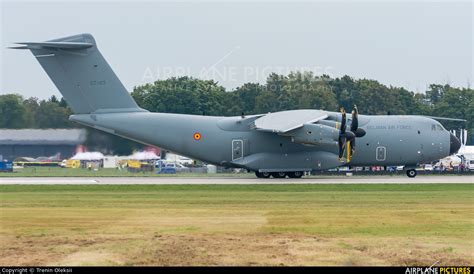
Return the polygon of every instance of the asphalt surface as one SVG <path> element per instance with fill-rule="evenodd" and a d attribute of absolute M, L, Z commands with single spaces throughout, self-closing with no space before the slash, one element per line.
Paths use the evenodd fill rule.
<path fill-rule="evenodd" d="M 147 177 L 52 177 L 8 177 L 0 178 L 0 185 L 15 184 L 48 185 L 60 184 L 79 185 L 114 185 L 137 184 L 166 185 L 196 185 L 203 184 L 216 185 L 237 184 L 241 185 L 260 184 L 406 184 L 421 183 L 428 184 L 451 183 L 459 183 L 470 184 L 474 183 L 474 176 L 426 176 L 420 175 L 414 178 L 409 178 L 405 176 L 323 176 L 319 177 L 315 176 L 308 177 L 304 177 L 300 179 L 261 179 L 250 177 Z"/>

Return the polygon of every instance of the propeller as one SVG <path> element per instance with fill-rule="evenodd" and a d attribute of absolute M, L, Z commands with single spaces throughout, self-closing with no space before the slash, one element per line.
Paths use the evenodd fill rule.
<path fill-rule="evenodd" d="M 339 160 L 342 161 L 345 146 L 346 146 L 347 139 L 351 138 L 353 134 L 351 131 L 346 131 L 346 113 L 345 109 L 342 107 L 340 108 L 341 116 L 341 123 L 339 129 L 338 145 L 339 151 Z"/>
<path fill-rule="evenodd" d="M 339 158 L 342 162 L 343 155 L 345 150 L 347 154 L 346 158 L 348 163 L 350 162 L 352 155 L 355 151 L 355 144 L 356 146 L 355 139 L 357 137 L 362 137 L 366 134 L 365 130 L 358 127 L 358 110 L 355 104 L 352 113 L 352 120 L 350 130 L 346 132 L 346 113 L 343 107 L 340 108 L 342 119 L 340 128 L 340 132 L 338 140 L 339 152 Z"/>
<path fill-rule="evenodd" d="M 354 105 L 352 113 L 352 117 L 351 130 L 355 135 L 357 138 L 365 136 L 366 133 L 364 129 L 358 127 L 358 110 L 356 105 Z"/>

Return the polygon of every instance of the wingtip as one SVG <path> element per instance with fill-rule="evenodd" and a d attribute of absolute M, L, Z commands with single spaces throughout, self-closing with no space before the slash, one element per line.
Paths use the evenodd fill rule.
<path fill-rule="evenodd" d="M 12 47 L 7 47 L 7 49 L 28 49 L 28 47 L 26 46 L 10 46 Z"/>
<path fill-rule="evenodd" d="M 26 42 L 11 42 L 11 43 L 16 45 L 14 46 L 7 47 L 7 49 L 29 49 L 28 47 L 28 43 Z M 20 46 L 15 46 L 18 45 Z"/>

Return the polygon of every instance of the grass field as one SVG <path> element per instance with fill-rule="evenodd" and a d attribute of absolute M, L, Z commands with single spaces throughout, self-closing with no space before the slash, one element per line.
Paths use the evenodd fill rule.
<path fill-rule="evenodd" d="M 474 184 L 442 184 L 378 185 L 124 185 L 118 186 L 82 185 L 0 185 L 1 214 L 0 241 L 0 265 L 312 265 L 430 265 L 438 261 L 443 265 L 472 265 L 474 261 Z"/>
<path fill-rule="evenodd" d="M 0 172 L 0 178 L 5 177 L 154 177 L 160 177 L 181 176 L 190 177 L 215 176 L 256 176 L 252 173 L 221 173 L 217 174 L 197 173 L 190 173 L 164 174 L 157 174 L 153 172 L 142 172 L 136 173 L 128 172 L 126 169 L 120 170 L 112 168 L 102 168 L 95 171 L 84 168 L 71 168 L 49 167 L 24 167 L 26 168 L 15 169 L 15 172 Z"/>

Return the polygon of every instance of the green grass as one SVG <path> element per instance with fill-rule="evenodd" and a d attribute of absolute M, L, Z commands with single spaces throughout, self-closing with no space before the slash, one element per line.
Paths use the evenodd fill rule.
<path fill-rule="evenodd" d="M 3 177 L 156 177 L 161 177 L 180 176 L 191 177 L 214 176 L 255 176 L 252 174 L 246 174 L 224 173 L 215 174 L 199 173 L 188 173 L 166 174 L 157 174 L 154 172 L 145 172 L 133 173 L 126 170 L 121 170 L 110 168 L 106 169 L 102 168 L 95 171 L 82 168 L 71 168 L 49 167 L 24 167 L 26 168 L 15 169 L 14 172 L 0 172 L 0 178 Z"/>
<path fill-rule="evenodd" d="M 318 193 L 322 191 L 340 192 L 344 193 L 347 192 L 355 195 L 359 192 L 373 191 L 393 194 L 394 191 L 414 192 L 422 197 L 424 192 L 435 192 L 440 194 L 445 191 L 449 194 L 457 192 L 474 194 L 474 184 L 458 184 L 454 183 L 438 184 L 333 184 L 305 184 L 301 185 L 285 184 L 270 184 L 260 184 L 240 185 L 236 184 L 222 185 L 143 185 L 145 184 L 129 185 L 0 185 L 0 192 L 14 192 L 18 193 L 31 192 L 79 192 L 100 193 L 105 191 L 109 191 L 117 193 L 148 193 L 151 195 L 158 193 L 183 192 L 205 192 L 210 194 L 214 193 L 251 192 L 266 192 L 270 193 L 277 192 L 310 192 L 319 196 Z"/>
<path fill-rule="evenodd" d="M 15 247 L 14 251 L 3 249 L 0 253 L 0 264 L 33 263 L 36 257 L 40 263 L 60 264 L 69 255 L 99 249 L 114 255 L 91 264 L 173 264 L 171 254 L 191 248 L 204 264 L 208 263 L 199 250 L 215 242 L 224 241 L 223 245 L 233 245 L 226 240 L 229 235 L 248 240 L 234 250 L 215 247 L 213 252 L 220 252 L 213 263 L 248 264 L 238 254 L 253 254 L 260 257 L 263 264 L 275 262 L 265 257 L 267 253 L 274 254 L 278 246 L 274 239 L 291 238 L 292 252 L 303 250 L 309 254 L 317 252 L 316 248 L 301 246 L 317 238 L 324 240 L 313 245 L 324 243 L 328 253 L 304 259 L 301 264 L 336 264 L 353 263 L 410 264 L 408 249 L 417 252 L 417 262 L 427 262 L 436 257 L 441 257 L 446 263 L 473 263 L 474 225 L 474 184 L 387 184 L 337 185 L 326 184 L 320 185 L 0 185 L 2 242 L 4 246 Z M 21 252 L 30 255 L 22 260 L 6 255 L 12 252 Z M 391 256 L 384 253 L 386 244 L 392 245 L 387 250 L 404 251 Z M 261 250 L 256 251 L 250 248 L 260 242 L 266 239 Z M 158 249 L 163 254 L 170 253 L 166 260 L 155 256 Z M 42 261 L 39 254 L 47 254 L 55 260 Z M 190 259 L 181 258 L 183 264 L 200 263 Z M 229 252 L 236 261 L 225 261 Z M 174 245 L 179 245 L 175 251 L 167 250 Z M 193 243 L 204 239 L 209 239 L 203 242 Z M 155 241 L 156 245 L 148 246 Z"/>

